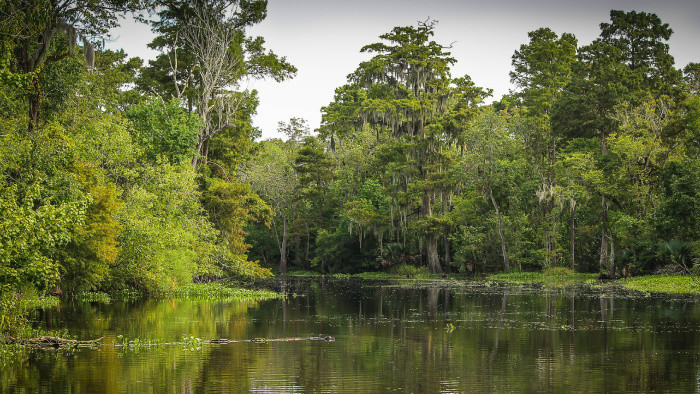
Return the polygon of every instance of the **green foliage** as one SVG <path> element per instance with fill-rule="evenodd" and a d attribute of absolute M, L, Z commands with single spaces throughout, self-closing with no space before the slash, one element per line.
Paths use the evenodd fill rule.
<path fill-rule="evenodd" d="M 90 198 L 90 202 L 86 210 L 83 223 L 76 228 L 72 240 L 60 249 L 58 255 L 62 269 L 61 286 L 72 293 L 77 291 L 94 290 L 101 287 L 104 282 L 109 279 L 111 265 L 115 262 L 119 249 L 117 241 L 121 231 L 121 225 L 116 221 L 115 217 L 122 204 L 117 195 L 117 190 L 113 185 L 106 183 L 100 172 L 86 164 L 83 164 L 76 169 L 76 176 Z"/>
<path fill-rule="evenodd" d="M 181 284 L 190 283 L 194 275 L 208 267 L 200 265 L 210 260 L 214 250 L 214 241 L 217 233 L 206 219 L 199 201 L 200 195 L 195 178 L 196 174 L 188 163 L 175 165 L 163 161 L 151 167 L 146 167 L 126 194 L 124 207 L 119 211 L 118 217 L 123 227 L 123 231 L 119 238 L 121 250 L 114 267 L 114 284 L 126 285 L 148 292 L 160 292 L 172 289 Z"/>
<path fill-rule="evenodd" d="M 155 162 L 159 156 L 165 156 L 173 165 L 191 159 L 194 154 L 199 130 L 199 120 L 195 115 L 188 113 L 180 106 L 180 102 L 174 99 L 166 102 L 160 99 L 153 99 L 130 107 L 126 112 L 126 116 L 132 121 L 134 132 L 133 139 L 142 146 L 147 159 Z"/>
<path fill-rule="evenodd" d="M 40 295 L 30 286 L 25 285 L 22 289 L 14 290 L 10 290 L 5 286 L 0 293 L 0 345 L 2 345 L 2 338 L 7 335 L 17 337 L 23 337 L 31 332 L 30 323 L 28 319 L 28 314 L 33 311 L 40 308 L 53 308 L 59 305 L 59 301 L 57 297 Z"/>
<path fill-rule="evenodd" d="M 534 115 L 541 114 L 548 114 L 564 86 L 569 82 L 572 74 L 571 68 L 576 59 L 577 41 L 573 34 L 565 33 L 560 37 L 548 28 L 541 28 L 528 33 L 531 42 L 527 45 L 521 45 L 519 50 L 513 56 L 513 63 L 514 71 L 510 72 L 511 81 L 524 90 L 515 97 L 521 98 L 523 106 Z"/>
<path fill-rule="evenodd" d="M 92 197 L 85 193 L 73 172 L 76 162 L 63 128 L 55 123 L 37 131 L 33 139 L 27 140 L 11 130 L 1 136 L 5 143 L 0 147 L 1 171 L 5 176 L 0 182 L 0 206 L 3 213 L 0 219 L 0 284 L 17 286 L 30 283 L 43 291 L 49 289 L 58 283 L 61 271 L 58 250 L 72 241 L 78 228 L 84 225 L 86 213 Z"/>

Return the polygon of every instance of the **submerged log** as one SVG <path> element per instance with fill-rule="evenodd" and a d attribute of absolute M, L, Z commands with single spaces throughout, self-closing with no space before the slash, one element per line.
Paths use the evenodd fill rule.
<path fill-rule="evenodd" d="M 211 344 L 223 344 L 232 343 L 251 342 L 256 343 L 279 342 L 304 341 L 326 341 L 328 342 L 335 341 L 335 338 L 330 336 L 321 336 L 315 337 L 298 337 L 276 338 L 255 338 L 248 340 L 231 340 L 224 338 L 214 339 L 204 342 Z"/>
<path fill-rule="evenodd" d="M 44 336 L 40 337 L 27 339 L 18 339 L 11 337 L 8 338 L 10 341 L 16 343 L 31 347 L 40 348 L 65 348 L 88 347 L 92 347 L 99 346 L 103 337 L 91 340 L 85 340 L 83 341 L 50 336 Z"/>
<path fill-rule="evenodd" d="M 19 339 L 9 336 L 7 336 L 6 341 L 23 345 L 34 348 L 45 349 L 92 348 L 102 346 L 103 337 L 91 340 L 82 340 L 68 339 L 50 336 L 45 336 L 27 339 Z M 225 338 L 221 338 L 202 341 L 199 343 L 214 344 L 223 344 L 249 342 L 256 343 L 279 342 L 302 341 L 323 341 L 330 342 L 335 341 L 334 337 L 321 335 L 316 337 L 299 337 L 277 338 L 255 338 L 247 340 L 232 340 Z M 123 344 L 106 344 L 115 347 L 159 346 L 172 345 L 185 345 L 187 342 L 172 342 L 168 343 L 157 342 L 153 343 L 145 343 L 137 345 L 133 343 Z"/>

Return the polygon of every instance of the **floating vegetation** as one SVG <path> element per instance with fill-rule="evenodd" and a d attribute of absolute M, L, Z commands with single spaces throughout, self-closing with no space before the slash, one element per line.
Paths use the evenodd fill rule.
<path fill-rule="evenodd" d="M 147 297 L 146 293 L 138 291 L 132 288 L 126 288 L 121 289 L 109 293 L 111 301 L 130 302 L 136 301 Z"/>
<path fill-rule="evenodd" d="M 287 276 L 300 277 L 316 277 L 321 276 L 321 273 L 312 271 L 305 271 L 302 270 L 298 271 L 290 271 L 286 273 Z"/>
<path fill-rule="evenodd" d="M 109 304 L 111 301 L 111 297 L 107 293 L 103 292 L 89 292 L 80 292 L 75 295 L 75 300 L 81 302 L 85 302 L 105 304 Z"/>
<path fill-rule="evenodd" d="M 685 294 L 700 294 L 700 278 L 684 275 L 649 275 L 647 276 L 629 277 L 618 281 L 625 289 L 650 293 Z"/>
<path fill-rule="evenodd" d="M 564 268 L 553 268 L 540 272 L 516 272 L 495 274 L 487 277 L 488 280 L 516 284 L 540 284 L 546 287 L 554 288 L 569 287 L 582 284 L 592 284 L 596 282 L 597 278 L 597 274 L 585 273 L 577 273 L 571 270 Z"/>
<path fill-rule="evenodd" d="M 255 290 L 231 287 L 225 285 L 219 282 L 214 283 L 195 283 L 181 286 L 167 293 L 166 296 L 178 299 L 231 300 L 229 299 L 252 300 L 263 300 L 280 298 L 284 295 L 268 290 Z"/>

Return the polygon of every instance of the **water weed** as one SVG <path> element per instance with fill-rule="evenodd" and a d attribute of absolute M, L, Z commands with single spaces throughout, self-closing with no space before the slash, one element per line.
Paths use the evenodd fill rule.
<path fill-rule="evenodd" d="M 685 275 L 650 275 L 646 276 L 633 277 L 622 279 L 619 282 L 625 289 L 644 292 L 653 293 L 682 294 L 700 294 L 700 283 L 697 277 L 693 277 Z"/>
<path fill-rule="evenodd" d="M 172 291 L 167 293 L 166 296 L 179 299 L 228 300 L 232 299 L 261 300 L 280 298 L 284 295 L 268 290 L 255 290 L 231 287 L 225 285 L 221 283 L 199 283 L 181 286 Z"/>
<path fill-rule="evenodd" d="M 495 274 L 487 277 L 488 280 L 500 282 L 504 282 L 514 284 L 540 284 L 546 287 L 555 288 L 568 287 L 583 284 L 589 284 L 596 281 L 598 275 L 589 273 L 578 273 L 565 268 L 553 268 L 540 272 L 516 272 Z"/>

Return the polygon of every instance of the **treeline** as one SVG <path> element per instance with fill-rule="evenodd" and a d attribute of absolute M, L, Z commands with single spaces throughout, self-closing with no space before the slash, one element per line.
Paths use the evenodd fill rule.
<path fill-rule="evenodd" d="M 700 107 L 700 65 L 676 69 L 666 43 L 672 31 L 653 14 L 614 11 L 595 42 L 580 47 L 574 36 L 539 28 L 514 55 L 511 77 L 518 90 L 487 106 L 490 90 L 476 86 L 468 76 L 454 77 L 449 70 L 456 61 L 445 47 L 432 40 L 435 24 L 429 21 L 413 27 L 398 27 L 362 49 L 374 57 L 358 66 L 323 112 L 322 126 L 314 136 L 300 118 L 279 125 L 286 138 L 257 142 L 260 132 L 250 124 L 258 103 L 256 92 L 239 88 L 248 77 L 284 80 L 295 75 L 295 67 L 265 48 L 264 39 L 247 35 L 246 28 L 264 20 L 266 1 L 166 1 L 6 2 L 0 5 L 0 286 L 3 297 L 19 290 L 75 292 L 132 288 L 147 292 L 165 291 L 198 278 L 259 277 L 293 268 L 335 273 L 379 270 L 401 265 L 428 266 L 432 272 L 532 269 L 565 266 L 581 271 L 604 270 L 609 275 L 652 272 L 670 264 L 690 270 L 700 254 L 698 210 Z M 157 34 L 150 46 L 161 54 L 147 64 L 97 45 L 121 12 L 140 12 L 157 5 L 159 12 L 141 16 Z"/>
<path fill-rule="evenodd" d="M 652 13 L 611 11 L 610 21 L 600 24 L 600 37 L 581 47 L 574 35 L 543 28 L 529 33 L 529 41 L 514 52 L 510 76 L 516 90 L 489 105 L 483 104 L 491 90 L 475 86 L 469 76 L 454 77 L 449 70 L 456 61 L 446 47 L 432 40 L 436 23 L 428 21 L 413 27 L 397 27 L 361 50 L 373 56 L 361 64 L 335 92 L 335 100 L 323 109 L 322 126 L 313 137 L 302 119 L 279 124 L 287 139 L 260 142 L 257 153 L 239 169 L 240 180 L 247 181 L 275 212 L 271 226 L 248 225 L 251 256 L 283 272 L 290 268 L 326 272 L 353 272 L 385 269 L 403 264 L 428 266 L 432 273 L 563 267 L 614 276 L 655 272 L 664 267 L 689 273 L 700 256 L 699 188 L 700 176 L 700 65 L 695 62 L 677 70 L 667 42 L 673 30 Z"/>
<path fill-rule="evenodd" d="M 3 2 L 0 8 L 0 286 L 3 303 L 15 291 L 73 292 L 130 288 L 145 292 L 163 292 L 198 278 L 270 276 L 271 272 L 248 260 L 244 228 L 248 222 L 268 223 L 273 215 L 268 205 L 235 175 L 237 165 L 249 154 L 259 133 L 249 122 L 258 102 L 255 92 L 237 88 L 245 78 L 273 78 L 280 81 L 295 75 L 296 69 L 284 59 L 266 49 L 263 38 L 246 35 L 246 28 L 265 19 L 266 1 L 41 1 Z M 102 38 L 126 12 L 141 12 L 141 19 L 149 22 L 157 37 L 148 45 L 161 53 L 147 64 L 124 53 L 100 49 Z M 157 7 L 158 13 L 144 16 L 143 11 Z"/>

